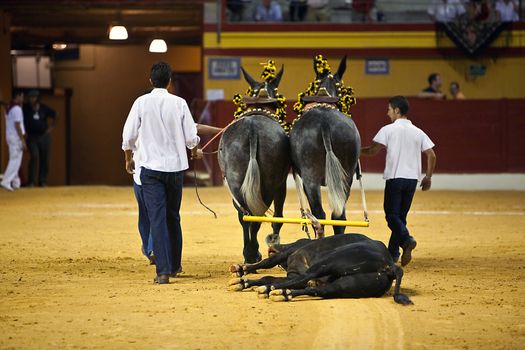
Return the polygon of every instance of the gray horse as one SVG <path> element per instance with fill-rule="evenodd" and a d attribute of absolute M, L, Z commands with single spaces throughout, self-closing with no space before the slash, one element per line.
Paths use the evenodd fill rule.
<path fill-rule="evenodd" d="M 341 101 L 341 88 L 344 88 L 341 80 L 346 68 L 346 56 L 341 61 L 335 76 L 328 70 L 319 73 L 314 59 L 314 68 L 316 72 L 316 80 L 310 96 L 303 96 L 302 101 L 306 105 L 302 115 L 295 122 L 290 133 L 291 154 L 294 171 L 302 180 L 304 190 L 314 217 L 318 219 L 325 219 L 326 215 L 322 205 L 320 186 L 325 185 L 328 189 L 328 200 L 332 212 L 331 219 L 346 220 L 345 208 L 350 192 L 353 176 L 356 171 L 361 147 L 360 135 L 352 118 L 340 111 Z M 334 227 L 334 232 L 338 234 L 344 232 L 344 227 Z M 322 228 L 317 230 L 316 234 L 322 237 L 324 233 Z"/>
<path fill-rule="evenodd" d="M 260 216 L 265 214 L 273 201 L 274 205 L 274 216 L 282 217 L 284 203 L 286 195 L 286 179 L 290 169 L 290 152 L 289 139 L 275 114 L 275 108 L 277 100 L 277 89 L 283 73 L 283 67 L 273 79 L 259 83 L 242 68 L 245 79 L 251 87 L 251 95 L 243 99 L 248 108 L 237 117 L 237 121 L 228 127 L 221 138 L 219 148 L 219 164 L 232 196 L 234 204 L 238 212 L 239 221 L 243 229 L 244 245 L 243 254 L 246 263 L 253 263 L 261 260 L 257 235 L 262 223 L 249 223 L 242 220 L 243 215 L 247 214 Z M 282 224 L 272 224 L 273 233 L 268 240 L 277 242 Z"/>

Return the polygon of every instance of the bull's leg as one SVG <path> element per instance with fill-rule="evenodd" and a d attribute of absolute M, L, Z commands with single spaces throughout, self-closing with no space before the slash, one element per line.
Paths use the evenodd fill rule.
<path fill-rule="evenodd" d="M 267 269 L 272 268 L 276 266 L 285 262 L 292 251 L 286 251 L 284 252 L 279 252 L 270 256 L 269 257 L 258 262 L 253 264 L 243 264 L 241 265 L 237 264 L 230 266 L 230 272 L 235 273 L 240 277 L 246 274 L 255 272 L 259 269 Z"/>
<path fill-rule="evenodd" d="M 283 212 L 284 204 L 286 196 L 286 181 L 284 181 L 276 192 L 273 199 L 274 207 L 274 217 L 283 217 Z M 274 244 L 280 244 L 280 238 L 279 234 L 282 227 L 284 223 L 272 223 L 272 233 L 266 237 L 266 242 L 270 247 Z"/>
<path fill-rule="evenodd" d="M 234 291 L 240 291 L 254 287 L 270 285 L 277 282 L 287 279 L 287 277 L 280 277 L 266 276 L 259 279 L 249 279 L 245 277 L 239 277 L 233 278 L 229 280 L 229 290 Z M 263 292 L 258 294 L 264 294 Z M 267 297 L 267 292 L 266 295 Z"/>
<path fill-rule="evenodd" d="M 381 297 L 387 292 L 391 285 L 392 279 L 385 273 L 366 273 L 362 274 L 344 276 L 330 283 L 321 286 L 313 287 L 309 287 L 302 289 L 293 289 L 289 288 L 285 289 L 273 290 L 270 294 L 270 299 L 274 301 L 286 301 L 298 296 L 305 295 L 326 298 L 352 298 L 375 297 Z"/>
<path fill-rule="evenodd" d="M 245 263 L 254 263 L 260 261 L 262 257 L 258 250 L 259 246 L 257 240 L 257 233 L 260 227 L 261 223 L 252 223 L 242 221 L 243 214 L 239 209 L 238 214 L 238 218 L 243 228 L 243 239 L 244 243 L 243 254 Z"/>
<path fill-rule="evenodd" d="M 325 219 L 326 215 L 322 207 L 322 199 L 321 195 L 320 186 L 313 184 L 307 179 L 303 179 L 304 188 L 311 210 L 312 214 L 318 219 Z M 321 226 L 320 230 L 313 227 L 317 237 L 320 238 L 324 237 L 324 226 Z"/>

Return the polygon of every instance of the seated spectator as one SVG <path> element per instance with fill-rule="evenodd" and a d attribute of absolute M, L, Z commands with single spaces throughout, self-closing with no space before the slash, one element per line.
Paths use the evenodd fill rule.
<path fill-rule="evenodd" d="M 460 91 L 460 87 L 458 83 L 456 82 L 451 82 L 449 86 L 449 90 L 451 94 L 452 99 L 455 100 L 465 100 L 466 98 L 464 94 Z"/>
<path fill-rule="evenodd" d="M 276 1 L 272 0 L 261 0 L 256 6 L 254 16 L 254 21 L 277 22 L 283 20 L 282 10 L 280 6 Z"/>
<path fill-rule="evenodd" d="M 519 20 L 518 12 L 519 6 L 518 0 L 497 0 L 495 7 L 496 11 L 496 15 L 499 21 L 504 22 L 515 22 Z"/>
<path fill-rule="evenodd" d="M 484 22 L 488 20 L 491 14 L 491 4 L 486 0 L 470 0 L 467 5 L 467 16 L 470 21 L 475 22 Z"/>
<path fill-rule="evenodd" d="M 226 2 L 226 6 L 229 11 L 229 20 L 232 22 L 238 22 L 242 21 L 243 17 L 244 8 L 245 6 L 246 0 L 227 0 Z"/>
<path fill-rule="evenodd" d="M 429 86 L 418 93 L 418 97 L 422 98 L 426 98 L 440 100 L 447 98 L 441 91 L 442 80 L 438 73 L 433 73 L 429 75 L 428 80 Z"/>
<path fill-rule="evenodd" d="M 427 11 L 433 21 L 438 22 L 448 22 L 455 21 L 461 14 L 465 13 L 465 9 L 460 1 L 461 0 L 433 0 Z"/>
<path fill-rule="evenodd" d="M 307 4 L 307 0 L 291 0 L 290 3 L 289 8 L 290 20 L 293 21 L 302 21 L 305 19 L 307 11 L 308 6 Z"/>
<path fill-rule="evenodd" d="M 329 0 L 307 0 L 308 9 L 307 12 L 307 21 L 312 22 L 326 22 L 330 20 L 329 9 L 329 5 L 328 7 Z"/>
<path fill-rule="evenodd" d="M 354 12 L 360 14 L 363 22 L 372 22 L 375 20 L 372 15 L 372 9 L 374 8 L 375 4 L 375 0 L 353 0 L 352 3 L 352 7 Z"/>

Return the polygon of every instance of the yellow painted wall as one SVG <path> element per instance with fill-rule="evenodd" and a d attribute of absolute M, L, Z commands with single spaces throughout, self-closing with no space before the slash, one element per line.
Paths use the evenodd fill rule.
<path fill-rule="evenodd" d="M 489 59 L 472 60 L 467 58 L 401 59 L 390 59 L 390 75 L 365 75 L 365 59 L 353 59 L 349 57 L 347 61 L 347 69 L 343 78 L 345 83 L 355 89 L 357 97 L 386 97 L 398 94 L 410 96 L 415 95 L 423 88 L 427 86 L 427 77 L 432 72 L 440 73 L 444 82 L 443 91 L 448 93 L 448 84 L 452 81 L 457 81 L 467 98 L 525 98 L 525 57 L 508 57 L 495 60 Z M 265 62 L 270 58 L 275 60 L 278 67 L 285 64 L 285 72 L 279 89 L 289 100 L 296 99 L 297 93 L 304 90 L 314 77 L 311 58 L 253 57 L 241 57 L 241 64 L 254 78 L 259 79 L 263 67 L 258 63 Z M 230 99 L 235 93 L 244 92 L 248 84 L 243 80 L 210 80 L 207 74 L 207 56 L 204 61 L 205 79 L 204 83 L 205 89 L 224 89 L 226 99 Z M 473 78 L 468 75 L 469 67 L 473 64 L 484 64 L 487 68 L 485 76 Z M 333 71 L 337 69 L 341 57 L 327 57 Z"/>

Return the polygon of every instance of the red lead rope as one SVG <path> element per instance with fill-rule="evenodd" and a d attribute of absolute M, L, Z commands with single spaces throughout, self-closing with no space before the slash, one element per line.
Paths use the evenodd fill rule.
<path fill-rule="evenodd" d="M 210 139 L 201 149 L 202 150 L 203 150 L 209 146 L 215 139 L 223 133 L 226 129 L 239 120 L 243 118 L 237 118 L 239 119 L 235 119 L 231 122 L 219 132 Z"/>

